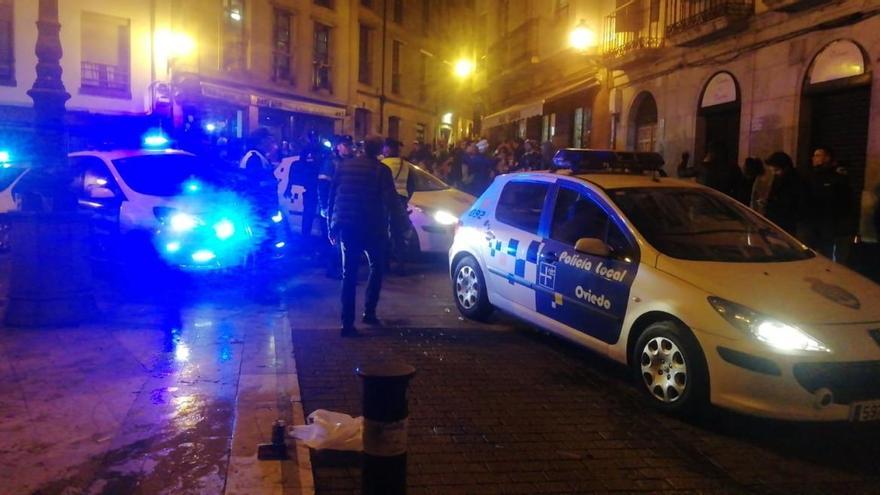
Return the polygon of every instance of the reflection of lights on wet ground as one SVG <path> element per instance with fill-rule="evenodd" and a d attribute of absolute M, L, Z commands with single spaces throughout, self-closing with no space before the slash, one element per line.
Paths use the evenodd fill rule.
<path fill-rule="evenodd" d="M 183 342 L 177 342 L 175 348 L 175 360 L 179 362 L 187 362 L 190 357 L 190 350 L 187 345 Z"/>

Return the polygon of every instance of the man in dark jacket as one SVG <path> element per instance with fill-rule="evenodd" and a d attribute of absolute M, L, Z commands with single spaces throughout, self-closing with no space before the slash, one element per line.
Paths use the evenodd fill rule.
<path fill-rule="evenodd" d="M 375 325 L 380 323 L 375 315 L 382 284 L 389 215 L 399 214 L 397 210 L 400 206 L 390 169 L 377 160 L 383 145 L 381 138 L 371 137 L 364 142 L 364 157 L 344 159 L 338 166 L 331 184 L 329 209 L 330 215 L 330 243 L 341 242 L 343 258 L 342 311 L 342 336 L 358 336 L 354 325 L 356 281 L 362 253 L 367 252 L 370 268 L 363 318 L 363 323 Z"/>
<path fill-rule="evenodd" d="M 804 241 L 825 256 L 841 263 L 845 263 L 853 237 L 856 231 L 855 225 L 853 192 L 846 169 L 835 162 L 831 149 L 827 147 L 817 147 L 812 156 L 812 166 L 804 171 L 805 199 L 806 214 L 804 218 Z"/>

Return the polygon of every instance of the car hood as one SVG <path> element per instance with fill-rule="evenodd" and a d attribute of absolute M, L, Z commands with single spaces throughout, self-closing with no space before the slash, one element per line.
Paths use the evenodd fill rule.
<path fill-rule="evenodd" d="M 657 262 L 658 269 L 693 285 L 713 295 L 744 305 L 762 313 L 793 323 L 818 324 L 838 324 L 875 322 L 880 321 L 880 286 L 853 271 L 820 256 L 807 260 L 771 263 L 731 263 L 687 261 L 660 255 Z"/>
<path fill-rule="evenodd" d="M 423 209 L 436 210 L 445 210 L 457 217 L 459 217 L 469 209 L 475 200 L 475 197 L 456 189 L 451 188 L 446 190 L 415 192 L 410 201 L 411 204 Z"/>

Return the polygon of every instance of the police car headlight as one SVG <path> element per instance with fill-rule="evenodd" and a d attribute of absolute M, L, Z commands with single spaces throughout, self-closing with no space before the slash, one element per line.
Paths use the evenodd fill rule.
<path fill-rule="evenodd" d="M 169 222 L 171 229 L 177 232 L 185 232 L 194 229 L 199 223 L 197 218 L 191 215 L 184 213 L 175 213 L 170 217 Z"/>
<path fill-rule="evenodd" d="M 805 351 L 830 352 L 829 348 L 797 327 L 774 319 L 761 314 L 744 306 L 714 296 L 708 298 L 708 301 L 721 316 L 735 327 L 746 333 L 757 340 L 766 344 L 775 349 L 783 351 Z"/>
<path fill-rule="evenodd" d="M 434 220 L 438 223 L 446 226 L 453 225 L 458 223 L 458 218 L 452 214 L 446 211 L 442 210 L 437 210 L 433 215 Z"/>

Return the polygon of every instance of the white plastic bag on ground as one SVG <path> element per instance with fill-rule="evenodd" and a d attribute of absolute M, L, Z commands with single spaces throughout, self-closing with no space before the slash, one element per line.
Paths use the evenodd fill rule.
<path fill-rule="evenodd" d="M 354 418 L 348 414 L 318 409 L 308 415 L 306 425 L 296 425 L 292 427 L 291 436 L 301 441 L 311 448 L 320 450 L 325 449 L 351 451 L 363 451 L 363 445 L 362 437 L 363 431 L 363 417 Z"/>

